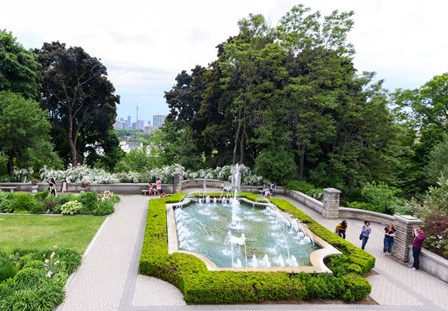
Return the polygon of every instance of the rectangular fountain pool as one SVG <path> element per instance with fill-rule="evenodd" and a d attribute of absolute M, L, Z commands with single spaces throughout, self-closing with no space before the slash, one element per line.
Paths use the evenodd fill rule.
<path fill-rule="evenodd" d="M 285 219 L 275 207 L 253 205 L 243 202 L 231 200 L 224 203 L 216 203 L 212 202 L 206 203 L 190 203 L 186 205 L 175 207 L 174 211 L 176 226 L 178 249 L 199 254 L 209 259 L 219 268 L 255 268 L 311 266 L 310 254 L 315 251 L 321 249 L 320 245 L 315 244 L 307 233 L 307 228 L 297 223 L 292 224 Z"/>

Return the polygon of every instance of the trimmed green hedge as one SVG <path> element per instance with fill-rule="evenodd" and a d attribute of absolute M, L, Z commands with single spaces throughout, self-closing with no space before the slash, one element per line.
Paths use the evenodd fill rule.
<path fill-rule="evenodd" d="M 271 301 L 298 301 L 318 299 L 341 299 L 345 301 L 358 301 L 363 299 L 371 292 L 371 286 L 362 275 L 367 272 L 374 266 L 375 258 L 320 225 L 287 201 L 275 198 L 270 201 L 275 204 L 281 209 L 291 214 L 307 226 L 316 234 L 340 250 L 344 255 L 329 258 L 327 262 L 334 275 L 313 275 L 304 273 L 294 274 L 283 272 L 243 272 L 221 271 L 208 271 L 205 264 L 197 258 L 191 255 L 183 253 L 168 254 L 168 242 L 166 211 L 166 203 L 175 203 L 180 201 L 185 194 L 176 194 L 162 199 L 150 200 L 145 235 L 139 268 L 141 274 L 157 277 L 174 285 L 183 293 L 185 301 L 192 304 L 213 304 L 256 303 Z M 255 201 L 257 195 L 250 193 L 241 193 L 238 195 Z"/>

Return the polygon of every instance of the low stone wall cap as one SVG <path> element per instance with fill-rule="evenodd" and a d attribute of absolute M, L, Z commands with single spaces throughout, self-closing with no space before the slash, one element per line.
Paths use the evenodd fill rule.
<path fill-rule="evenodd" d="M 324 188 L 323 190 L 327 192 L 340 193 L 341 193 L 341 191 L 337 189 L 333 188 Z"/>

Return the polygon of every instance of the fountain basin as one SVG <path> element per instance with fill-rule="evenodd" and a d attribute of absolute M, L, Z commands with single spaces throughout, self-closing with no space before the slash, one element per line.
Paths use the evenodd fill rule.
<path fill-rule="evenodd" d="M 227 267 L 222 267 L 222 263 L 217 264 L 204 255 L 197 252 L 186 250 L 182 250 L 179 244 L 178 235 L 178 228 L 176 227 L 175 210 L 176 208 L 188 206 L 192 204 L 191 199 L 187 199 L 179 203 L 167 205 L 167 218 L 168 240 L 168 250 L 170 254 L 176 252 L 191 254 L 203 261 L 209 270 L 216 271 L 241 271 L 278 272 L 300 273 L 298 272 L 317 273 L 333 273 L 324 265 L 324 259 L 328 256 L 342 254 L 329 244 L 320 238 L 316 236 L 311 232 L 308 233 L 312 241 L 319 246 L 319 249 L 313 251 L 309 254 L 309 258 L 304 265 L 292 266 L 275 266 L 277 267 L 262 266 L 252 267 L 247 261 L 252 255 L 250 252 L 241 257 L 244 264 L 235 265 Z M 244 244 L 246 238 L 250 242 L 253 237 L 247 236 L 243 237 L 239 231 L 229 228 L 232 238 L 231 239 L 235 245 L 240 246 Z M 269 203 L 253 202 L 246 199 L 240 199 L 254 208 L 263 209 L 273 204 Z M 285 222 L 290 222 L 295 220 L 288 214 L 281 211 L 280 215 L 284 218 Z M 213 241 L 218 247 L 223 246 L 224 236 L 221 241 Z M 196 206 L 197 209 L 204 208 L 208 208 L 205 203 L 203 206 Z M 263 257 L 257 254 L 259 261 Z M 232 209 L 229 205 L 227 209 Z"/>

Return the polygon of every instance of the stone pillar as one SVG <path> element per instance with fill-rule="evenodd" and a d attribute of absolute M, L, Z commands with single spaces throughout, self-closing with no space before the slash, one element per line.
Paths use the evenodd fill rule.
<path fill-rule="evenodd" d="M 326 219 L 338 219 L 339 217 L 339 207 L 340 193 L 342 192 L 334 188 L 325 188 L 324 190 L 323 203 L 323 207 L 322 216 Z"/>
<path fill-rule="evenodd" d="M 395 220 L 394 224 L 396 229 L 395 239 L 393 249 L 393 256 L 400 260 L 404 262 L 408 261 L 409 250 L 409 246 L 412 245 L 413 238 L 412 234 L 412 230 L 418 226 L 423 224 L 423 221 L 411 216 L 401 215 L 394 215 Z"/>
<path fill-rule="evenodd" d="M 174 174 L 173 192 L 174 193 L 181 192 L 182 189 L 181 188 L 182 175 L 181 173 L 176 171 Z"/>

